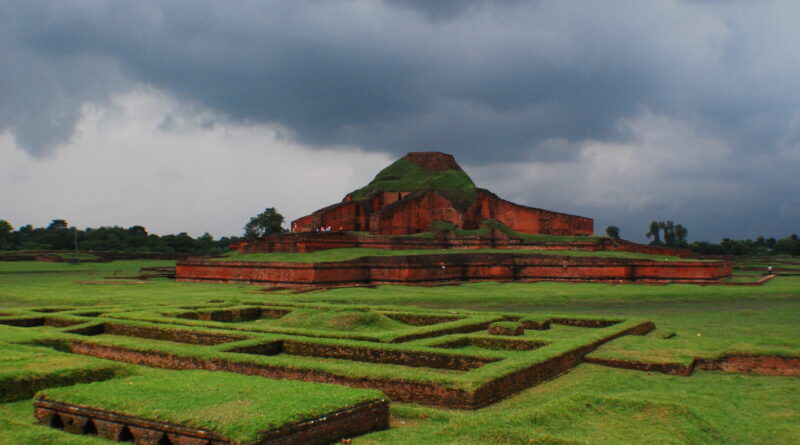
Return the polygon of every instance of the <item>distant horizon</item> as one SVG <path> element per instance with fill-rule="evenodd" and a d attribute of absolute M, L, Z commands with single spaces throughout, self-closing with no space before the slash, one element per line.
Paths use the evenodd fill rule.
<path fill-rule="evenodd" d="M 237 234 L 226 234 L 218 235 L 209 231 L 194 233 L 185 231 L 165 232 L 159 232 L 151 231 L 145 224 L 132 224 L 128 225 L 112 224 L 89 226 L 76 226 L 70 223 L 69 219 L 61 218 L 53 218 L 42 224 L 29 224 L 35 228 L 46 228 L 52 221 L 60 219 L 65 219 L 69 227 L 76 227 L 79 231 L 84 231 L 90 228 L 95 229 L 101 227 L 120 227 L 126 229 L 136 226 L 140 226 L 144 227 L 148 234 L 152 234 L 160 236 L 171 235 L 176 235 L 180 233 L 185 233 L 194 238 L 198 238 L 208 232 L 216 241 L 224 237 L 231 238 L 242 238 L 244 233 L 244 228 Z M 742 238 L 722 237 L 716 240 L 706 239 L 695 239 L 691 237 L 691 229 L 687 238 L 687 242 L 703 242 L 720 243 L 723 239 L 742 240 L 756 240 L 759 236 L 763 236 L 766 239 L 773 238 L 777 240 L 800 234 L 795 232 L 780 235 L 760 235 L 749 238 Z M 643 244 L 647 244 L 653 240 L 643 235 L 640 240 L 624 236 L 624 234 L 620 232 L 620 238 Z M 603 226 L 600 231 L 596 226 L 594 235 L 601 236 L 607 236 L 605 231 L 608 226 Z M 13 226 L 14 231 L 27 224 L 15 224 L 7 219 L 4 219 Z M 290 225 L 291 221 L 287 219 L 283 227 L 288 230 Z M 649 227 L 649 223 L 648 226 L 643 232 L 645 233 Z M 677 224 L 681 223 L 678 221 L 673 221 Z M 246 220 L 242 226 L 248 222 Z"/>

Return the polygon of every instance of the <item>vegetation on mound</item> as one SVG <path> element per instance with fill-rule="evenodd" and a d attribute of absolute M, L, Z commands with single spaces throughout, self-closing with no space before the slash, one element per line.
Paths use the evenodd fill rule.
<path fill-rule="evenodd" d="M 325 310 L 305 309 L 307 310 L 294 310 L 289 314 L 275 321 L 274 324 L 281 326 L 308 329 L 317 329 L 339 331 L 389 331 L 407 328 L 406 324 L 388 317 L 385 315 L 369 309 L 347 309 Z"/>
<path fill-rule="evenodd" d="M 501 329 L 511 331 L 518 329 L 523 327 L 521 323 L 512 321 L 497 321 L 499 322 L 494 322 L 489 325 L 490 329 L 493 328 Z"/>
<path fill-rule="evenodd" d="M 375 192 L 410 191 L 436 190 L 441 192 L 457 206 L 468 206 L 473 199 L 476 188 L 474 183 L 464 171 L 448 170 L 435 172 L 419 166 L 406 159 L 400 159 L 384 169 L 366 186 L 351 193 L 350 197 L 354 200 L 363 199 Z"/>
<path fill-rule="evenodd" d="M 479 229 L 460 229 L 455 223 L 445 220 L 436 220 L 431 225 L 432 231 L 418 233 L 411 235 L 389 235 L 387 236 L 401 238 L 410 236 L 416 238 L 434 238 L 441 232 L 453 231 L 456 237 L 471 237 L 487 235 L 491 229 L 495 229 L 507 235 L 512 238 L 534 243 L 597 243 L 607 238 L 603 236 L 569 235 L 561 235 L 529 234 L 515 231 L 500 221 L 495 219 L 486 219 L 481 222 Z M 368 237 L 373 236 L 370 232 L 362 231 L 354 231 L 353 233 L 363 237 Z M 388 235 L 376 235 L 382 237 L 384 237 Z"/>
<path fill-rule="evenodd" d="M 385 398 L 380 391 L 349 388 L 337 385 L 284 380 L 277 380 L 220 372 L 194 371 L 152 371 L 144 375 L 110 381 L 76 385 L 69 388 L 48 389 L 37 394 L 35 398 L 59 401 L 104 409 L 147 419 L 159 420 L 176 424 L 211 430 L 240 443 L 251 443 L 258 440 L 262 432 L 290 423 L 317 418 L 326 414 L 370 401 Z"/>

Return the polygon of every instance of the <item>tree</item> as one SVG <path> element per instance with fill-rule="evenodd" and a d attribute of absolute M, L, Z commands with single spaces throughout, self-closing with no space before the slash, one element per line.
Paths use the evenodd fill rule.
<path fill-rule="evenodd" d="M 264 237 L 272 234 L 281 233 L 287 231 L 281 226 L 284 222 L 284 217 L 273 207 L 266 209 L 261 213 L 250 219 L 250 220 L 244 227 L 244 236 L 247 238 L 251 238 Z"/>
<path fill-rule="evenodd" d="M 6 248 L 6 244 L 10 244 L 8 241 L 13 228 L 10 223 L 4 220 L 0 220 L 0 249 Z"/>
<path fill-rule="evenodd" d="M 680 224 L 676 224 L 672 221 L 662 221 L 658 222 L 654 221 L 650 223 L 650 231 L 645 235 L 649 238 L 653 238 L 650 244 L 654 246 L 681 247 L 687 247 L 687 242 L 688 230 Z M 663 232 L 663 243 L 661 236 Z"/>
<path fill-rule="evenodd" d="M 660 238 L 660 234 L 661 226 L 659 222 L 653 221 L 650 224 L 650 231 L 646 235 L 647 238 L 654 238 L 650 245 L 656 246 L 660 246 L 662 243 Z"/>
<path fill-rule="evenodd" d="M 60 219 L 54 219 L 48 226 L 46 230 L 50 231 L 59 230 L 66 230 L 68 227 L 66 220 Z"/>
<path fill-rule="evenodd" d="M 608 226 L 606 229 L 606 233 L 609 238 L 614 239 L 619 239 L 619 231 L 620 233 L 619 227 L 611 225 L 613 226 Z"/>
<path fill-rule="evenodd" d="M 678 247 L 685 247 L 687 244 L 688 229 L 680 224 L 675 225 L 675 245 Z"/>

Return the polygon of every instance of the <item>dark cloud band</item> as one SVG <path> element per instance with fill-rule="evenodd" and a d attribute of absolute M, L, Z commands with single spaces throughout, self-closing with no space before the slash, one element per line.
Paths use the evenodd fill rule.
<path fill-rule="evenodd" d="M 768 47 L 788 35 L 767 28 L 765 20 L 785 9 L 799 9 L 789 1 L 734 6 L 715 2 L 637 2 L 615 1 L 583 3 L 494 1 L 422 2 L 398 0 L 390 2 L 318 1 L 220 3 L 207 1 L 109 2 L 11 1 L 0 6 L 0 35 L 6 50 L 2 52 L 0 128 L 11 130 L 21 148 L 40 156 L 71 135 L 83 104 L 105 101 L 111 93 L 142 84 L 152 85 L 186 101 L 208 107 L 232 120 L 281 124 L 292 130 L 299 142 L 320 146 L 347 144 L 396 153 L 433 148 L 457 153 L 464 162 L 537 158 L 563 160 L 575 155 L 569 142 L 585 140 L 622 140 L 627 136 L 617 122 L 645 111 L 698 120 L 707 129 L 743 149 L 773 150 L 789 141 L 796 144 L 797 83 L 775 83 L 798 71 L 797 57 L 781 53 L 783 64 L 764 59 L 758 46 Z M 568 142 L 554 153 L 552 140 Z M 782 31 L 796 34 L 794 27 Z"/>

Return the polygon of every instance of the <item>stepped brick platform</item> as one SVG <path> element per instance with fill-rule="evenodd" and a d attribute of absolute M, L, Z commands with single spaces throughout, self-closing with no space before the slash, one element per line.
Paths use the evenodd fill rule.
<path fill-rule="evenodd" d="M 689 250 L 639 245 L 628 241 L 593 236 L 593 219 L 524 206 L 501 199 L 487 190 L 477 188 L 451 155 L 437 152 L 413 152 L 382 170 L 367 186 L 346 195 L 343 202 L 326 207 L 292 222 L 292 233 L 247 240 L 232 246 L 240 253 L 303 253 L 336 248 L 365 248 L 389 250 L 446 249 L 474 250 L 479 249 L 599 251 L 620 251 L 687 258 L 693 256 Z M 680 282 L 708 283 L 731 276 L 731 262 L 653 261 L 634 259 L 559 257 L 497 253 L 480 255 L 460 253 L 446 256 L 436 255 L 398 256 L 389 258 L 365 257 L 349 261 L 319 263 L 237 262 L 189 259 L 177 263 L 176 278 L 181 281 L 242 282 L 280 286 L 317 287 L 383 284 L 430 284 L 473 281 L 535 281 Z"/>
<path fill-rule="evenodd" d="M 364 257 L 349 261 L 315 263 L 221 261 L 178 261 L 176 276 L 179 281 L 238 282 L 281 286 L 319 286 L 323 287 L 386 284 L 428 284 L 476 281 L 563 281 L 636 282 L 707 282 L 721 279 L 732 275 L 732 261 L 659 261 L 636 259 L 566 256 L 502 253 L 454 253 L 450 254 L 415 255 L 383 257 Z"/>
<path fill-rule="evenodd" d="M 464 229 L 476 229 L 484 219 L 497 219 L 516 231 L 527 233 L 555 235 L 591 235 L 593 231 L 593 219 L 520 205 L 502 199 L 485 189 L 477 189 L 471 205 L 462 212 L 443 194 L 434 190 L 411 192 L 379 192 L 361 200 L 347 200 L 324 208 L 292 222 L 293 231 L 299 232 L 312 231 L 319 227 L 329 226 L 342 230 L 367 230 L 373 234 L 394 235 L 404 235 L 424 232 L 436 220 L 447 220 Z"/>
<path fill-rule="evenodd" d="M 607 238 L 588 237 L 584 240 L 557 241 L 553 240 L 541 241 L 529 241 L 507 235 L 497 230 L 488 230 L 485 235 L 467 236 L 457 236 L 452 232 L 441 232 L 429 238 L 414 236 L 385 236 L 346 231 L 318 232 L 309 232 L 275 235 L 246 241 L 230 246 L 240 253 L 304 253 L 337 248 L 368 248 L 392 250 L 431 249 L 490 249 L 546 250 L 613 251 L 621 251 L 686 258 L 692 256 L 692 252 L 687 249 L 647 246 L 620 239 L 614 240 Z"/>

